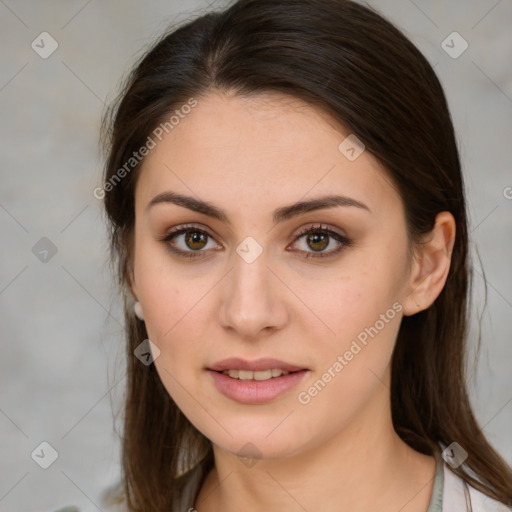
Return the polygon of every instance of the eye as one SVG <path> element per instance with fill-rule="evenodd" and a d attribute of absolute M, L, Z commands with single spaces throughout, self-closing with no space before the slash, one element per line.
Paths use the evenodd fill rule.
<path fill-rule="evenodd" d="M 301 250 L 306 258 L 323 258 L 333 256 L 339 253 L 344 247 L 348 247 L 352 244 L 351 240 L 339 233 L 323 225 L 316 225 L 302 230 L 297 236 L 296 241 L 305 238 L 304 243 L 306 250 Z M 333 245 L 337 245 L 337 248 L 324 252 L 324 249 Z M 312 252 L 307 251 L 308 247 L 314 251 Z M 331 243 L 333 238 L 335 243 Z"/>
<path fill-rule="evenodd" d="M 208 247 L 208 238 L 213 239 L 213 238 L 208 232 L 193 225 L 184 225 L 186 226 L 181 226 L 169 232 L 161 241 L 167 244 L 171 251 L 181 257 L 188 258 L 193 258 L 202 256 L 197 253 L 206 252 L 202 249 L 210 249 L 213 247 Z"/>

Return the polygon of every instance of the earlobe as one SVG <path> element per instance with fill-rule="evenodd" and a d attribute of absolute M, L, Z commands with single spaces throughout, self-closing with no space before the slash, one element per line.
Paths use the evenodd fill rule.
<path fill-rule="evenodd" d="M 453 215 L 448 211 L 438 213 L 433 230 L 425 236 L 424 240 L 419 243 L 415 249 L 415 255 L 410 276 L 409 293 L 403 305 L 404 316 L 410 316 L 430 307 L 441 292 L 446 282 L 450 267 L 456 232 L 456 224 Z"/>
<path fill-rule="evenodd" d="M 144 316 L 143 312 L 142 307 L 139 301 L 136 301 L 134 305 L 134 312 L 138 319 L 142 321 L 144 321 Z"/>

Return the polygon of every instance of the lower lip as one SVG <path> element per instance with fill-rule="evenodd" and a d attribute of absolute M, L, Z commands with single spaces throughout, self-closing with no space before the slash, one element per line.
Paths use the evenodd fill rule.
<path fill-rule="evenodd" d="M 250 380 L 241 380 L 232 378 L 216 371 L 208 370 L 213 379 L 219 391 L 232 400 L 242 403 L 252 405 L 265 403 L 278 397 L 298 384 L 309 370 L 302 370 L 278 377 L 262 381 Z"/>

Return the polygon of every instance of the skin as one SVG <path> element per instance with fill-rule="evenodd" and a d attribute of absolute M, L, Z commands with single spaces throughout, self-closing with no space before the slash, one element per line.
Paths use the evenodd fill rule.
<path fill-rule="evenodd" d="M 293 98 L 275 93 L 238 97 L 216 91 L 198 99 L 198 104 L 147 156 L 135 189 L 136 216 L 132 292 L 141 303 L 149 337 L 162 352 L 154 363 L 166 389 L 189 420 L 214 444 L 215 466 L 204 481 L 194 506 L 198 512 L 223 511 L 362 511 L 425 512 L 430 501 L 436 460 L 413 450 L 398 437 L 392 426 L 389 394 L 391 357 L 401 319 L 428 307 L 442 291 L 448 273 L 456 226 L 451 213 L 440 212 L 434 229 L 409 257 L 403 202 L 380 164 L 367 150 L 351 162 L 337 148 L 350 132 L 319 110 Z M 251 360 L 271 356 L 310 370 L 299 385 L 268 403 L 253 406 L 236 402 L 219 393 L 206 367 L 232 355 Z M 397 300 L 402 309 L 307 405 L 298 402 L 298 395 L 316 382 L 366 327 L 372 326 Z M 370 210 L 344 206 L 308 212 L 273 226 L 271 213 L 278 207 L 329 194 L 346 195 L 366 204 Z M 337 254 L 323 259 L 305 258 L 304 252 L 315 253 L 316 246 L 304 236 L 297 240 L 299 230 L 319 223 L 339 232 L 353 242 Z M 207 244 L 187 246 L 184 234 L 173 240 L 185 252 L 202 246 L 200 257 L 191 260 L 175 256 L 161 240 L 171 228 L 190 223 L 211 233 Z M 209 202 L 226 211 L 230 224 L 168 202 L 146 208 L 152 197 L 169 190 Z M 250 235 L 264 250 L 250 265 L 236 253 L 237 246 Z M 340 245 L 331 237 L 321 252 L 328 253 Z"/>

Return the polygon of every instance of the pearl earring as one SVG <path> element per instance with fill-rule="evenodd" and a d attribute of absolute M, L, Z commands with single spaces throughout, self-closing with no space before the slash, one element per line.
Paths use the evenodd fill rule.
<path fill-rule="evenodd" d="M 135 314 L 139 320 L 143 321 L 144 319 L 144 317 L 142 307 L 139 301 L 136 301 L 134 305 L 134 310 Z"/>

